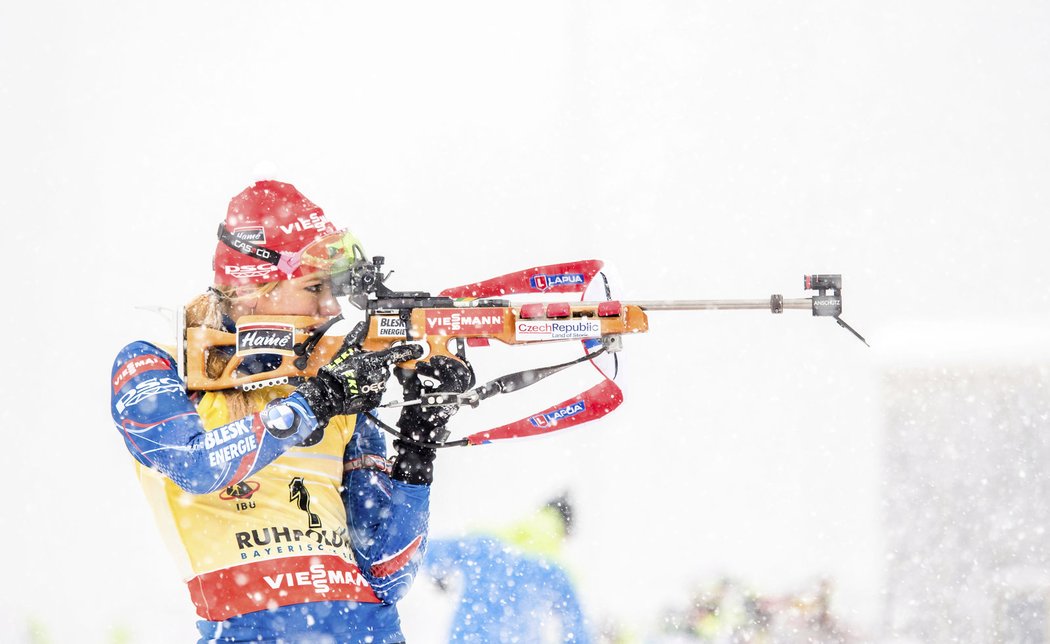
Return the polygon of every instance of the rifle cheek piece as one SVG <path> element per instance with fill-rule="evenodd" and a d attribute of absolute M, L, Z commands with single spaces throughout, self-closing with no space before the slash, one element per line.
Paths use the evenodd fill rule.
<path fill-rule="evenodd" d="M 313 376 L 336 355 L 346 336 L 330 336 L 323 333 L 337 320 L 304 316 L 244 316 L 238 321 L 239 326 L 252 325 L 282 327 L 291 335 L 292 345 L 286 350 L 260 351 L 238 346 L 238 334 L 204 327 L 185 328 L 184 364 L 187 389 L 194 391 L 211 391 L 234 388 L 248 390 L 285 381 L 290 378 Z M 275 369 L 248 374 L 239 370 L 245 359 L 254 353 L 263 352 L 281 358 Z M 213 351 L 233 354 L 219 375 L 213 378 L 207 374 L 208 354 Z"/>

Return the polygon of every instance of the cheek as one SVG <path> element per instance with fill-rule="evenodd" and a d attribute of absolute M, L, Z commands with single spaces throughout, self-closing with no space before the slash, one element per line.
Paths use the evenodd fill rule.
<path fill-rule="evenodd" d="M 255 313 L 265 315 L 297 315 L 308 313 L 313 305 L 312 298 L 299 293 L 276 290 L 260 301 Z"/>
<path fill-rule="evenodd" d="M 281 305 L 289 314 L 303 315 L 312 314 L 317 306 L 317 298 L 313 294 L 307 293 L 296 293 L 296 294 L 285 297 Z"/>

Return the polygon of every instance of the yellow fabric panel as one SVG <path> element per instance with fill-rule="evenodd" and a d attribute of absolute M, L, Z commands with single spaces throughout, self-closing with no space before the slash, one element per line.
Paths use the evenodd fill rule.
<path fill-rule="evenodd" d="M 161 474 L 139 464 L 140 480 L 167 543 L 181 565 L 186 580 L 203 573 L 281 557 L 315 554 L 335 554 L 350 562 L 354 561 L 348 544 L 345 510 L 339 492 L 342 479 L 344 450 L 354 430 L 356 416 L 341 416 L 332 419 L 319 442 L 313 445 L 294 447 L 240 484 L 212 494 L 196 495 L 185 492 Z M 230 422 L 225 393 L 208 391 L 198 402 L 197 409 L 207 432 Z M 270 400 L 291 394 L 293 387 L 279 386 L 249 392 L 254 410 L 261 410 Z"/>

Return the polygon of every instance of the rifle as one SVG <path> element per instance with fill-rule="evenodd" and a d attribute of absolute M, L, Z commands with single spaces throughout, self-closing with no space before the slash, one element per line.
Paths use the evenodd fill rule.
<path fill-rule="evenodd" d="M 333 290 L 365 313 L 355 341 L 364 350 L 373 351 L 409 341 L 427 344 L 425 359 L 438 354 L 465 361 L 467 347 L 484 347 L 495 341 L 512 346 L 581 341 L 584 355 L 567 362 L 503 375 L 463 393 L 432 393 L 422 399 L 385 403 L 383 407 L 451 405 L 475 407 L 490 397 L 517 391 L 577 364 L 591 363 L 602 376 L 599 384 L 517 421 L 472 434 L 443 446 L 475 445 L 503 439 L 544 434 L 581 424 L 604 416 L 623 403 L 623 393 L 615 381 L 624 336 L 648 331 L 648 311 L 729 310 L 768 310 L 776 315 L 788 310 L 808 310 L 816 317 L 830 317 L 866 344 L 864 338 L 842 320 L 842 275 L 828 274 L 804 276 L 804 288 L 817 294 L 788 300 L 777 293 L 766 299 L 618 301 L 612 298 L 601 260 L 584 260 L 529 268 L 486 280 L 443 290 L 436 296 L 424 291 L 395 291 L 386 286 L 382 256 L 356 262 L 348 271 L 333 275 Z M 186 342 L 177 349 L 181 374 L 190 389 L 211 390 L 235 387 L 247 390 L 288 382 L 290 378 L 312 376 L 336 354 L 346 337 L 326 333 L 342 316 L 329 320 L 292 316 L 240 317 L 236 334 L 205 328 L 177 329 L 176 337 Z M 204 366 L 208 351 L 216 349 L 234 353 L 220 377 L 208 378 Z M 261 373 L 245 375 L 242 368 L 245 360 L 259 353 L 280 357 L 279 364 Z M 514 303 L 506 296 L 539 295 L 547 297 L 564 295 L 564 301 Z M 594 360 L 605 353 L 614 356 L 611 373 L 598 367 Z M 586 293 L 595 291 L 605 299 L 584 300 Z M 416 360 L 398 366 L 413 370 Z M 380 422 L 389 432 L 398 432 Z"/>
<path fill-rule="evenodd" d="M 584 356 L 568 362 L 504 375 L 464 393 L 430 393 L 422 400 L 387 403 L 383 407 L 396 407 L 410 404 L 475 406 L 494 395 L 515 392 L 576 364 L 593 361 L 601 354 L 620 352 L 624 335 L 649 331 L 647 311 L 765 309 L 777 315 L 786 310 L 808 310 L 817 317 L 831 317 L 867 345 L 867 341 L 842 319 L 842 277 L 836 274 L 804 276 L 804 289 L 818 292 L 811 297 L 787 299 L 777 293 L 764 300 L 691 300 L 613 301 L 601 260 L 588 260 L 542 266 L 509 273 L 492 279 L 447 289 L 435 297 L 426 292 L 399 292 L 387 288 L 382 270 L 384 257 L 377 257 L 349 272 L 340 290 L 350 295 L 351 302 L 366 313 L 367 333 L 361 345 L 365 350 L 379 350 L 400 342 L 419 341 L 426 343 L 430 355 L 443 355 L 466 361 L 465 348 L 486 346 L 493 340 L 510 345 L 576 341 L 584 343 Z M 577 425 L 605 416 L 623 402 L 622 392 L 611 376 L 600 369 L 604 380 L 586 391 L 515 422 L 473 434 L 445 445 L 475 445 L 502 439 L 541 434 Z M 536 303 L 513 303 L 504 296 L 558 293 L 580 297 L 579 301 Z M 581 299 L 597 280 L 606 299 L 595 301 Z"/>

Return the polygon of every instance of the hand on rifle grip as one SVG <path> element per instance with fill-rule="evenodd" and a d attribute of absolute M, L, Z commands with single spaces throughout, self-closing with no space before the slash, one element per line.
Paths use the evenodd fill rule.
<path fill-rule="evenodd" d="M 361 352 L 349 338 L 328 365 L 321 368 L 316 376 L 307 380 L 297 390 L 308 402 L 322 427 L 334 416 L 356 414 L 373 409 L 380 404 L 393 365 L 417 359 L 423 354 L 422 348 L 417 345 L 402 345 L 373 352 Z"/>
<path fill-rule="evenodd" d="M 413 369 L 398 368 L 395 372 L 399 381 L 405 389 L 405 400 L 419 399 L 423 393 L 463 393 L 475 384 L 476 380 L 475 374 L 469 362 L 447 355 L 438 354 L 416 362 Z"/>
<path fill-rule="evenodd" d="M 437 451 L 431 446 L 443 442 L 449 433 L 445 426 L 458 409 L 458 405 L 437 405 L 425 407 L 422 403 L 404 406 L 397 424 L 407 440 L 400 439 L 393 441 L 397 452 L 391 476 L 406 483 L 428 485 L 432 482 L 434 459 Z M 414 369 L 397 369 L 397 375 L 404 388 L 406 401 L 421 400 L 427 393 L 463 393 L 475 383 L 475 375 L 469 363 L 444 355 L 435 355 L 424 361 L 417 362 Z"/>

